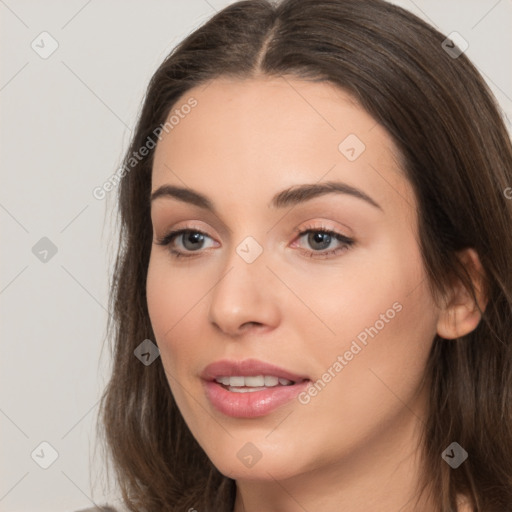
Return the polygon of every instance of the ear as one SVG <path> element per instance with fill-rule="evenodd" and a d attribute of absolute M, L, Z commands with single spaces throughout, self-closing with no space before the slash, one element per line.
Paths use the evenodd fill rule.
<path fill-rule="evenodd" d="M 469 291 L 463 286 L 462 282 L 458 281 L 453 285 L 447 298 L 445 303 L 440 312 L 437 325 L 437 334 L 441 337 L 447 339 L 453 339 L 461 337 L 474 330 L 478 325 L 481 319 L 481 314 L 485 309 L 488 299 L 485 293 L 485 273 L 477 254 L 472 247 L 458 253 L 458 257 L 465 266 L 472 280 L 477 300 L 476 302 Z"/>

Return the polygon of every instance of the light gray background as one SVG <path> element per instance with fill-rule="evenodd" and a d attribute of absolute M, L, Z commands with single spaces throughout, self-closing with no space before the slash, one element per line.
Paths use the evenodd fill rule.
<path fill-rule="evenodd" d="M 95 450 L 94 425 L 99 397 L 109 371 L 108 349 L 102 351 L 107 315 L 108 279 L 114 254 L 115 228 L 109 217 L 115 202 L 115 191 L 109 194 L 108 201 L 95 199 L 91 193 L 116 171 L 129 140 L 147 83 L 155 69 L 176 43 L 232 0 L 147 1 L 95 0 L 50 1 L 0 0 L 1 42 L 0 46 L 1 158 L 0 216 L 1 236 L 0 297 L 1 312 L 0 409 L 0 511 L 27 511 L 68 512 L 114 499 L 103 494 L 102 452 Z M 512 120 L 512 24 L 512 0 L 405 0 L 396 2 L 435 25 L 445 35 L 457 30 L 469 43 L 467 53 L 486 78 L 508 117 Z M 45 30 L 58 42 L 58 49 L 45 60 L 30 45 Z M 42 237 L 50 238 L 58 252 L 44 263 L 31 250 Z M 35 458 L 42 462 L 51 455 L 47 448 L 37 448 L 44 440 L 58 452 L 58 459 L 47 469 L 42 469 L 30 456 L 37 447 Z"/>

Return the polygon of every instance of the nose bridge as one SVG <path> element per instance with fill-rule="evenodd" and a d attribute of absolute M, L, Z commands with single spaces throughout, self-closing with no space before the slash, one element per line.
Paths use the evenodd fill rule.
<path fill-rule="evenodd" d="M 226 332 L 235 333 L 245 323 L 273 324 L 277 317 L 277 308 L 272 291 L 273 286 L 271 281 L 273 276 L 267 267 L 268 259 L 263 246 L 263 240 L 261 244 L 253 235 L 247 235 L 239 242 L 233 246 L 226 258 L 223 275 L 217 283 L 212 291 L 209 314 L 210 320 Z"/>

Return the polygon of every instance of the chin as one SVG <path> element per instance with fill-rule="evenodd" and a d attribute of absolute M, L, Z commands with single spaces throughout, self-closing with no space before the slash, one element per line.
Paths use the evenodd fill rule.
<path fill-rule="evenodd" d="M 285 480 L 304 472 L 302 465 L 298 466 L 297 455 L 298 447 L 290 446 L 288 451 L 284 453 L 283 449 L 274 445 L 266 445 L 257 442 L 254 443 L 246 439 L 240 442 L 234 442 L 228 447 L 217 446 L 215 450 L 206 452 L 208 456 L 217 469 L 224 475 L 235 480 L 257 480 L 264 481 Z M 233 456 L 227 455 L 233 452 Z"/>

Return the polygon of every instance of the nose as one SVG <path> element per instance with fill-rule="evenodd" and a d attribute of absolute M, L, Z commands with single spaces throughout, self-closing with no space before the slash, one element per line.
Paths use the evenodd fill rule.
<path fill-rule="evenodd" d="M 255 261 L 248 263 L 234 249 L 224 267 L 225 271 L 215 285 L 210 296 L 209 320 L 215 327 L 230 337 L 237 337 L 253 329 L 259 332 L 270 330 L 276 327 L 279 321 L 279 301 L 276 294 L 277 280 L 273 273 L 267 268 L 264 253 L 259 256 Z"/>

